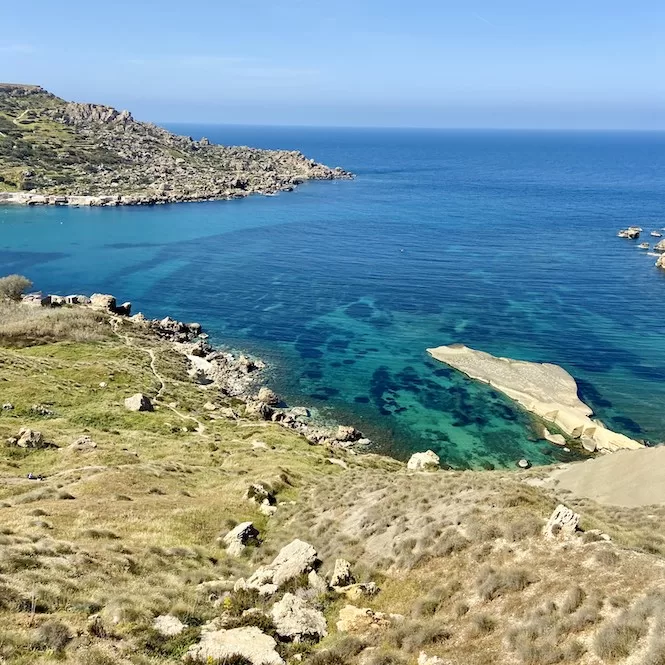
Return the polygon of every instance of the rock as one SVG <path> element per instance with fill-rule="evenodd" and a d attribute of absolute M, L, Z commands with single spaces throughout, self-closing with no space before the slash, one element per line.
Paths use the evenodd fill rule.
<path fill-rule="evenodd" d="M 245 406 L 245 415 L 249 417 L 254 417 L 263 420 L 270 420 L 274 412 L 272 408 L 265 403 L 257 400 L 248 400 Z"/>
<path fill-rule="evenodd" d="M 562 504 L 559 504 L 552 514 L 544 528 L 544 535 L 549 539 L 561 538 L 565 539 L 573 536 L 577 530 L 580 519 L 580 515 L 575 513 L 571 510 Z"/>
<path fill-rule="evenodd" d="M 589 437 L 583 436 L 580 441 L 582 446 L 586 451 L 591 452 L 596 452 L 597 448 L 597 444 L 595 440 Z"/>
<path fill-rule="evenodd" d="M 114 312 L 116 308 L 116 300 L 114 296 L 106 294 L 93 294 L 90 298 L 90 304 L 92 308 L 105 311 Z"/>
<path fill-rule="evenodd" d="M 266 500 L 259 505 L 259 511 L 264 515 L 269 517 L 273 515 L 277 512 L 277 507 L 271 504 Z"/>
<path fill-rule="evenodd" d="M 390 628 L 393 623 L 395 615 L 389 615 L 379 612 L 375 612 L 369 608 L 361 608 L 351 605 L 347 605 L 340 610 L 339 616 L 336 626 L 338 631 L 344 633 L 353 633 L 362 634 Z"/>
<path fill-rule="evenodd" d="M 45 440 L 41 432 L 24 427 L 20 429 L 17 437 L 13 437 L 9 440 L 10 444 L 21 448 L 32 449 L 41 449 L 51 447 Z"/>
<path fill-rule="evenodd" d="M 261 483 L 251 483 L 245 493 L 245 498 L 250 501 L 261 504 L 266 501 L 271 505 L 275 505 L 276 501 L 275 495 L 273 491 L 268 489 Z"/>
<path fill-rule="evenodd" d="M 618 237 L 631 239 L 635 239 L 639 238 L 642 229 L 638 227 L 631 226 L 626 229 L 620 230 L 617 234 Z"/>
<path fill-rule="evenodd" d="M 304 639 L 319 640 L 327 635 L 327 627 L 324 615 L 319 611 L 308 606 L 305 600 L 287 592 L 282 599 L 273 606 L 271 614 L 277 632 L 281 637 L 298 642 Z"/>
<path fill-rule="evenodd" d="M 545 430 L 546 433 L 544 438 L 549 442 L 559 446 L 566 446 L 566 440 L 564 436 L 560 434 L 552 434 Z"/>
<path fill-rule="evenodd" d="M 294 407 L 289 409 L 288 413 L 291 417 L 296 418 L 310 418 L 311 414 L 307 408 L 303 407 Z"/>
<path fill-rule="evenodd" d="M 343 460 L 336 458 L 328 458 L 327 461 L 331 464 L 336 465 L 344 469 L 348 469 L 349 468 L 347 463 Z"/>
<path fill-rule="evenodd" d="M 280 399 L 276 393 L 269 388 L 263 386 L 258 393 L 258 400 L 270 406 L 275 406 L 280 403 Z"/>
<path fill-rule="evenodd" d="M 275 649 L 277 644 L 273 638 L 265 634 L 258 628 L 253 626 L 226 630 L 217 630 L 203 632 L 199 643 L 190 647 L 185 656 L 187 661 L 206 664 L 231 661 L 234 656 L 239 656 L 245 658 L 253 665 L 284 665 L 284 662 Z"/>
<path fill-rule="evenodd" d="M 449 662 L 437 656 L 429 656 L 423 651 L 421 651 L 417 661 L 418 665 L 445 665 Z"/>
<path fill-rule="evenodd" d="M 379 589 L 375 582 L 368 582 L 366 583 L 352 584 L 342 587 L 336 587 L 335 590 L 339 593 L 345 596 L 350 600 L 356 602 L 360 601 L 365 598 L 371 597 L 379 593 Z"/>
<path fill-rule="evenodd" d="M 153 628 L 162 635 L 167 636 L 173 636 L 181 634 L 187 626 L 176 617 L 172 615 L 160 615 L 154 619 Z"/>
<path fill-rule="evenodd" d="M 75 295 L 71 295 L 65 296 L 65 303 L 69 305 L 77 305 L 90 304 L 91 299 L 84 295 L 73 294 Z"/>
<path fill-rule="evenodd" d="M 412 470 L 419 471 L 436 470 L 440 468 L 440 458 L 433 451 L 429 450 L 421 453 L 416 453 L 411 456 L 407 464 L 407 469 Z"/>
<path fill-rule="evenodd" d="M 656 267 L 665 270 L 665 254 L 662 254 L 657 260 L 655 264 Z"/>
<path fill-rule="evenodd" d="M 78 438 L 75 442 L 68 446 L 69 450 L 82 451 L 88 451 L 97 448 L 97 444 L 88 436 L 85 435 Z"/>
<path fill-rule="evenodd" d="M 530 461 L 524 458 L 522 458 L 517 462 L 517 466 L 522 469 L 528 469 L 532 466 L 531 465 Z"/>
<path fill-rule="evenodd" d="M 131 314 L 132 302 L 126 302 L 114 308 L 114 312 L 119 315 L 129 317 Z"/>
<path fill-rule="evenodd" d="M 13 404 L 8 402 L 9 403 L 4 403 L 2 406 L 2 410 L 6 411 L 13 410 L 14 410 L 14 406 Z"/>
<path fill-rule="evenodd" d="M 335 437 L 338 441 L 345 442 L 354 442 L 361 438 L 363 434 L 353 427 L 349 426 L 344 426 L 340 425 L 337 429 Z"/>
<path fill-rule="evenodd" d="M 318 563 L 316 550 L 309 544 L 300 540 L 295 540 L 288 545 L 282 548 L 270 565 L 259 567 L 246 583 L 247 587 L 258 589 L 265 585 L 272 584 L 278 587 L 292 579 L 315 568 Z"/>
<path fill-rule="evenodd" d="M 243 552 L 248 543 L 253 542 L 258 542 L 258 531 L 251 522 L 245 522 L 238 525 L 223 537 L 222 541 L 226 547 L 226 551 L 229 555 L 237 557 Z"/>
<path fill-rule="evenodd" d="M 347 560 L 341 559 L 336 559 L 330 579 L 330 585 L 333 587 L 344 587 L 353 584 L 355 581 L 351 568 L 351 564 Z"/>
<path fill-rule="evenodd" d="M 664 239 L 660 241 L 654 246 L 654 250 L 660 252 L 665 252 L 665 239 Z"/>
<path fill-rule="evenodd" d="M 141 393 L 137 393 L 131 397 L 125 399 L 124 404 L 126 409 L 130 411 L 141 412 L 149 412 L 153 411 L 153 406 L 149 397 Z"/>
<path fill-rule="evenodd" d="M 36 415 L 45 417 L 54 415 L 53 411 L 47 407 L 43 405 L 37 404 L 33 404 L 30 408 L 31 412 Z"/>
<path fill-rule="evenodd" d="M 638 245 L 638 248 L 647 250 L 650 248 L 650 244 L 647 242 L 643 242 Z"/>
<path fill-rule="evenodd" d="M 209 411 L 214 411 L 218 408 L 217 407 L 214 403 L 208 402 L 206 402 L 203 406 L 203 408 Z"/>
<path fill-rule="evenodd" d="M 327 583 L 316 571 L 312 570 L 308 575 L 308 583 L 309 587 L 317 593 L 322 594 L 326 593 L 330 589 Z"/>

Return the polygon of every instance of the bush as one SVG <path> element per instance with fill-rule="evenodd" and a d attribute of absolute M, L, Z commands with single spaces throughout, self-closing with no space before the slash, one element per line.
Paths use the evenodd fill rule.
<path fill-rule="evenodd" d="M 37 642 L 40 647 L 46 649 L 51 649 L 55 651 L 62 651 L 72 638 L 69 627 L 65 624 L 57 620 L 50 620 L 40 626 L 37 631 Z"/>
<path fill-rule="evenodd" d="M 17 302 L 19 302 L 24 292 L 32 286 L 32 282 L 24 276 L 13 274 L 0 278 L 0 300 L 7 300 Z"/>
<path fill-rule="evenodd" d="M 492 600 L 508 592 L 522 591 L 530 585 L 533 581 L 530 574 L 525 569 L 510 569 L 496 570 L 487 566 L 481 572 L 476 582 L 479 596 L 484 600 Z"/>
<path fill-rule="evenodd" d="M 597 655 L 604 660 L 612 661 L 625 658 L 631 654 L 640 638 L 648 631 L 648 623 L 641 618 L 632 616 L 628 613 L 624 613 L 615 620 L 603 626 L 596 636 L 594 644 Z"/>

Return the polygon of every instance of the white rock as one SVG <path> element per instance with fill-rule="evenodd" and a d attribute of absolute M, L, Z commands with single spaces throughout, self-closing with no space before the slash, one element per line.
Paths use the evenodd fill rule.
<path fill-rule="evenodd" d="M 156 617 L 153 623 L 153 628 L 162 635 L 169 636 L 174 636 L 180 634 L 187 626 L 176 617 L 172 615 L 161 615 Z"/>
<path fill-rule="evenodd" d="M 228 630 L 217 630 L 203 633 L 199 643 L 190 647 L 186 654 L 186 659 L 199 663 L 206 663 L 223 661 L 234 656 L 241 656 L 247 659 L 253 665 L 283 665 L 284 662 L 275 649 L 276 643 L 273 638 L 264 634 L 258 627 L 244 627 Z"/>
<path fill-rule="evenodd" d="M 417 660 L 418 665 L 446 665 L 447 661 L 437 656 L 429 656 L 423 651 L 421 651 Z"/>
<path fill-rule="evenodd" d="M 409 460 L 406 469 L 420 471 L 435 470 L 440 468 L 440 458 L 433 451 L 429 450 L 425 452 L 413 454 Z"/>
<path fill-rule="evenodd" d="M 153 411 L 153 406 L 149 397 L 141 393 L 138 393 L 124 400 L 124 405 L 127 410 L 138 412 L 144 412 Z"/>
<path fill-rule="evenodd" d="M 273 606 L 271 614 L 277 633 L 282 637 L 298 642 L 305 638 L 319 640 L 327 635 L 327 625 L 324 615 L 318 610 L 309 607 L 305 600 L 290 593 L 286 593 L 282 599 Z"/>
<path fill-rule="evenodd" d="M 351 565 L 347 560 L 341 559 L 336 559 L 333 571 L 330 578 L 330 585 L 333 587 L 343 587 L 354 583 L 355 580 L 351 569 Z"/>
<path fill-rule="evenodd" d="M 256 541 L 259 533 L 250 521 L 239 524 L 222 538 L 222 542 L 226 545 L 226 551 L 229 555 L 237 557 L 242 553 L 246 546 L 251 541 Z"/>
<path fill-rule="evenodd" d="M 559 504 L 552 514 L 544 528 L 544 535 L 548 538 L 552 539 L 559 538 L 569 538 L 575 534 L 580 520 L 580 515 L 575 513 L 571 510 L 562 504 Z"/>
<path fill-rule="evenodd" d="M 248 588 L 258 588 L 264 585 L 273 584 L 279 586 L 296 577 L 313 569 L 318 560 L 316 550 L 309 544 L 300 540 L 295 540 L 288 545 L 282 548 L 271 564 L 267 566 L 263 566 L 256 570 L 246 583 Z"/>

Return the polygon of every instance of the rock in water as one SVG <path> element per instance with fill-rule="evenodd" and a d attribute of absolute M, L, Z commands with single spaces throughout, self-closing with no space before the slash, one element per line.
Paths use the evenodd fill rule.
<path fill-rule="evenodd" d="M 575 513 L 571 510 L 562 504 L 559 504 L 552 514 L 544 528 L 544 535 L 548 538 L 552 539 L 559 538 L 569 538 L 573 536 L 577 530 L 580 519 L 580 515 Z"/>
<path fill-rule="evenodd" d="M 141 393 L 137 393 L 131 397 L 125 399 L 124 403 L 127 410 L 138 412 L 149 412 L 153 411 L 153 406 L 149 397 Z"/>
<path fill-rule="evenodd" d="M 440 468 L 440 458 L 433 451 L 429 450 L 422 453 L 416 453 L 412 455 L 407 464 L 407 469 L 412 470 L 419 471 L 436 470 Z"/>
<path fill-rule="evenodd" d="M 657 251 L 661 252 L 665 252 L 665 239 L 662 240 L 661 240 L 654 246 L 654 250 Z"/>
<path fill-rule="evenodd" d="M 243 551 L 249 542 L 257 542 L 259 531 L 255 528 L 251 522 L 245 522 L 238 525 L 223 537 L 222 541 L 226 546 L 226 551 L 229 555 L 238 557 Z"/>
<path fill-rule="evenodd" d="M 306 639 L 318 641 L 327 635 L 327 627 L 324 615 L 319 611 L 308 606 L 305 600 L 287 592 L 282 599 L 273 606 L 271 614 L 277 632 L 280 636 L 297 642 Z"/>
<path fill-rule="evenodd" d="M 657 260 L 655 264 L 656 266 L 657 267 L 662 269 L 665 270 L 665 254 L 662 254 Z"/>
<path fill-rule="evenodd" d="M 353 442 L 357 441 L 362 438 L 362 433 L 355 428 L 351 426 L 343 426 L 339 425 L 335 438 L 339 441 L 344 442 Z"/>
<path fill-rule="evenodd" d="M 228 630 L 209 631 L 204 633 L 199 643 L 190 647 L 186 654 L 186 659 L 191 662 L 208 664 L 208 663 L 231 662 L 234 656 L 239 656 L 246 659 L 253 665 L 284 665 L 284 662 L 275 649 L 277 644 L 273 638 L 265 634 L 258 627 L 245 627 Z"/>

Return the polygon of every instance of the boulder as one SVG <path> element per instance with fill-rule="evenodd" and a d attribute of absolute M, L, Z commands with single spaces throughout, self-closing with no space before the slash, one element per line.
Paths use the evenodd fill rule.
<path fill-rule="evenodd" d="M 263 566 L 256 570 L 246 583 L 247 588 L 259 589 L 266 585 L 274 585 L 278 587 L 286 582 L 314 569 L 318 563 L 317 552 L 310 544 L 300 540 L 295 540 L 288 545 L 282 548 L 269 566 Z"/>
<path fill-rule="evenodd" d="M 21 448 L 32 449 L 41 449 L 51 447 L 45 440 L 41 432 L 24 427 L 20 429 L 17 437 L 12 437 L 9 441 L 10 444 Z"/>
<path fill-rule="evenodd" d="M 243 552 L 248 543 L 253 542 L 258 542 L 258 531 L 251 522 L 245 522 L 238 525 L 224 536 L 221 540 L 226 547 L 226 551 L 229 555 L 237 557 Z"/>
<path fill-rule="evenodd" d="M 335 437 L 336 440 L 343 442 L 354 442 L 362 438 L 362 433 L 358 431 L 358 430 L 351 426 L 344 426 L 340 425 L 337 430 Z"/>
<path fill-rule="evenodd" d="M 597 452 L 597 443 L 592 437 L 583 436 L 581 439 L 581 444 L 584 450 L 591 452 Z"/>
<path fill-rule="evenodd" d="M 89 436 L 85 435 L 78 438 L 75 442 L 68 446 L 69 450 L 82 451 L 88 451 L 97 448 L 97 444 Z"/>
<path fill-rule="evenodd" d="M 347 561 L 343 559 L 337 559 L 335 562 L 333 571 L 330 578 L 330 585 L 333 587 L 345 587 L 354 583 L 355 581 L 351 568 L 351 564 Z"/>
<path fill-rule="evenodd" d="M 153 411 L 153 406 L 149 397 L 141 393 L 138 393 L 124 400 L 124 404 L 126 409 L 130 411 L 141 412 L 149 412 Z"/>
<path fill-rule="evenodd" d="M 116 314 L 129 317 L 131 314 L 132 302 L 126 302 L 118 306 L 116 306 L 114 310 Z"/>
<path fill-rule="evenodd" d="M 440 458 L 433 451 L 429 450 L 421 453 L 416 453 L 411 456 L 407 464 L 407 469 L 410 470 L 419 471 L 436 470 L 440 468 Z"/>
<path fill-rule="evenodd" d="M 642 228 L 632 226 L 625 229 L 621 230 L 617 233 L 617 236 L 622 238 L 635 239 L 639 238 Z"/>
<path fill-rule="evenodd" d="M 665 252 L 665 239 L 662 240 L 661 240 L 654 246 L 654 250 L 657 251 L 661 252 Z"/>
<path fill-rule="evenodd" d="M 258 393 L 258 400 L 270 406 L 274 406 L 279 405 L 280 399 L 276 393 L 269 388 L 263 386 Z"/>
<path fill-rule="evenodd" d="M 447 665 L 449 662 L 437 656 L 428 656 L 425 651 L 421 651 L 418 657 L 417 664 L 420 665 Z"/>
<path fill-rule="evenodd" d="M 308 575 L 308 585 L 310 589 L 314 590 L 317 594 L 322 594 L 326 593 L 329 589 L 328 583 L 313 569 Z"/>
<path fill-rule="evenodd" d="M 284 665 L 284 661 L 279 655 L 276 650 L 277 643 L 273 638 L 263 633 L 259 628 L 253 626 L 224 630 L 215 630 L 203 632 L 200 642 L 190 647 L 185 656 L 186 661 L 206 664 L 210 663 L 227 662 L 238 656 L 246 659 L 253 665 Z"/>
<path fill-rule="evenodd" d="M 173 636 L 181 634 L 187 626 L 176 617 L 172 615 L 160 615 L 154 619 L 153 628 L 162 635 L 167 636 Z"/>
<path fill-rule="evenodd" d="M 580 515 L 575 513 L 571 510 L 562 504 L 559 504 L 554 511 L 548 521 L 543 531 L 546 538 L 553 539 L 559 538 L 564 539 L 572 537 L 577 530 L 580 519 Z"/>
<path fill-rule="evenodd" d="M 657 260 L 655 264 L 655 266 L 664 270 L 665 270 L 665 254 L 664 252 Z"/>
<path fill-rule="evenodd" d="M 248 400 L 245 406 L 245 412 L 246 416 L 251 417 L 258 418 L 262 420 L 270 420 L 274 412 L 272 408 L 265 403 L 257 400 Z"/>
<path fill-rule="evenodd" d="M 69 305 L 75 305 L 90 304 L 91 299 L 84 295 L 75 294 L 71 295 L 65 296 L 65 303 Z"/>
<path fill-rule="evenodd" d="M 346 605 L 340 612 L 336 626 L 338 631 L 344 633 L 351 633 L 364 634 L 378 630 L 384 630 L 390 628 L 397 617 L 396 615 L 390 615 L 380 612 L 376 612 L 369 608 L 361 608 L 351 605 Z"/>
<path fill-rule="evenodd" d="M 337 592 L 345 596 L 351 601 L 358 602 L 365 598 L 371 597 L 379 593 L 379 589 L 375 582 L 366 582 L 368 583 L 351 584 L 347 586 L 335 588 Z"/>
<path fill-rule="evenodd" d="M 531 467 L 531 463 L 528 459 L 522 458 L 517 462 L 517 466 L 522 469 L 528 469 Z"/>
<path fill-rule="evenodd" d="M 100 294 L 96 293 L 98 294 L 93 294 L 90 298 L 90 305 L 95 309 L 103 310 L 105 311 L 114 312 L 116 308 L 116 299 L 114 296 L 106 294 Z"/>
<path fill-rule="evenodd" d="M 288 413 L 291 417 L 296 418 L 309 418 L 311 414 L 307 408 L 303 407 L 294 407 L 289 409 Z"/>
<path fill-rule="evenodd" d="M 290 593 L 286 593 L 281 600 L 274 605 L 271 611 L 271 615 L 277 632 L 281 637 L 297 642 L 306 639 L 318 641 L 327 635 L 327 625 L 324 615 L 318 610 L 309 607 L 305 600 Z"/>
<path fill-rule="evenodd" d="M 7 411 L 14 410 L 14 405 L 11 403 L 7 402 L 2 405 L 2 410 Z"/>

